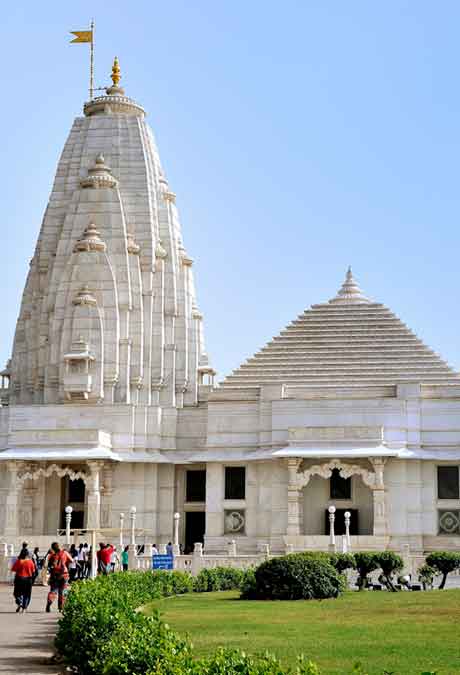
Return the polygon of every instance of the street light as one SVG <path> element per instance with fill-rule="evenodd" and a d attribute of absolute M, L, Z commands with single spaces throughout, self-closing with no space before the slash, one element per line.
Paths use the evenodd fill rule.
<path fill-rule="evenodd" d="M 334 505 L 330 505 L 328 509 L 329 514 L 330 532 L 330 537 L 329 544 L 330 550 L 335 552 L 335 530 L 334 525 L 336 508 Z"/>
<path fill-rule="evenodd" d="M 70 530 L 73 507 L 69 505 L 65 507 L 65 529 L 66 545 L 70 545 Z"/>
<path fill-rule="evenodd" d="M 120 523 L 119 541 L 120 545 L 120 549 L 122 552 L 123 548 L 123 531 L 124 519 L 125 515 L 122 511 L 119 515 Z"/>

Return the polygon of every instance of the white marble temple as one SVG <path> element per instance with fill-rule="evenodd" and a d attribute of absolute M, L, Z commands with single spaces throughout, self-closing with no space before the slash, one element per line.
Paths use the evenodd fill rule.
<path fill-rule="evenodd" d="M 206 551 L 227 553 L 232 540 L 240 553 L 251 555 L 264 550 L 328 549 L 326 510 L 335 505 L 337 532 L 343 525 L 343 511 L 351 511 L 353 549 L 392 547 L 416 558 L 431 549 L 460 548 L 460 377 L 385 307 L 363 295 L 350 270 L 337 296 L 304 312 L 258 353 L 216 387 L 204 345 L 203 318 L 197 307 L 191 259 L 185 250 L 174 193 L 169 188 L 143 108 L 125 95 L 115 74 L 114 86 L 84 106 L 84 115 L 75 120 L 63 150 L 23 294 L 11 359 L 0 377 L 0 538 L 8 542 L 24 539 L 43 542 L 63 527 L 63 509 L 71 503 L 75 528 L 117 529 L 121 514 L 136 506 L 136 525 L 142 538 L 161 546 L 173 538 L 174 512 L 180 513 L 179 540 L 186 549 L 203 540 Z"/>

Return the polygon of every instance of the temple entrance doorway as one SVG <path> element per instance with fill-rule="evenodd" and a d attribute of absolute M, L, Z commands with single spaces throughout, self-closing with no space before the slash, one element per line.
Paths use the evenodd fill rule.
<path fill-rule="evenodd" d="M 72 528 L 80 529 L 84 529 L 85 513 L 85 503 L 86 493 L 85 484 L 83 479 L 71 480 L 69 476 L 62 477 L 61 498 L 61 507 L 60 528 L 65 530 L 65 507 L 69 505 L 73 508 L 71 522 Z"/>
<path fill-rule="evenodd" d="M 184 553 L 187 554 L 193 551 L 194 544 L 199 542 L 204 543 L 205 525 L 205 511 L 187 511 L 185 514 L 185 542 Z"/>
<path fill-rule="evenodd" d="M 330 477 L 326 479 L 319 475 L 313 475 L 308 484 L 303 490 L 303 523 L 301 531 L 304 535 L 329 535 L 330 525 L 328 508 L 333 505 L 336 509 L 335 514 L 334 530 L 336 535 L 345 535 L 345 519 L 344 515 L 347 511 L 351 514 L 350 523 L 350 535 L 367 536 L 373 534 L 374 509 L 372 489 L 366 486 L 359 475 L 355 475 L 345 478 L 341 477 L 338 470 L 334 468 Z"/>

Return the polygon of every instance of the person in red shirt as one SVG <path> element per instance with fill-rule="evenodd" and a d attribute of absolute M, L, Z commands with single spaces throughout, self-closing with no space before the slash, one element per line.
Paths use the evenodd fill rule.
<path fill-rule="evenodd" d="M 114 550 L 113 546 L 108 544 L 100 543 L 100 548 L 97 552 L 98 568 L 99 572 L 106 575 L 110 572 L 111 568 L 111 557 Z"/>
<path fill-rule="evenodd" d="M 12 567 L 12 571 L 15 573 L 14 584 L 14 588 L 13 592 L 17 606 L 16 612 L 25 612 L 30 604 L 34 575 L 36 571 L 36 564 L 30 559 L 28 550 L 23 548 Z"/>
<path fill-rule="evenodd" d="M 49 554 L 47 562 L 50 575 L 49 580 L 50 589 L 48 595 L 46 608 L 46 612 L 50 612 L 52 604 L 58 597 L 58 610 L 62 611 L 69 589 L 69 566 L 72 561 L 72 558 L 67 551 L 61 548 L 58 542 L 53 542 L 51 546 L 51 553 Z"/>

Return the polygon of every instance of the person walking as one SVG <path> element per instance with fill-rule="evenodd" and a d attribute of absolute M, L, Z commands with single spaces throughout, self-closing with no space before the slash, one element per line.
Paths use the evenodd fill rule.
<path fill-rule="evenodd" d="M 113 548 L 112 546 L 112 551 L 110 560 L 111 572 L 115 572 L 118 568 L 120 563 L 120 560 L 117 552 L 117 548 L 114 546 Z"/>
<path fill-rule="evenodd" d="M 166 546 L 166 555 L 171 556 L 173 555 L 173 547 L 172 542 L 168 542 L 168 543 Z"/>
<path fill-rule="evenodd" d="M 33 577 L 33 584 L 35 584 L 41 570 L 42 564 L 42 560 L 41 560 L 38 547 L 35 547 L 31 558 L 35 566 L 35 571 Z"/>
<path fill-rule="evenodd" d="M 20 552 L 18 557 L 10 570 L 15 573 L 13 593 L 17 607 L 16 612 L 25 612 L 30 604 L 33 582 L 36 569 L 35 563 L 30 558 L 27 548 L 23 548 Z"/>
<path fill-rule="evenodd" d="M 72 559 L 69 565 L 69 579 L 70 583 L 73 583 L 77 577 L 78 567 L 78 551 L 73 543 L 70 548 L 69 553 Z"/>
<path fill-rule="evenodd" d="M 153 544 L 152 549 L 152 556 L 157 555 L 159 555 L 159 551 L 156 545 L 157 544 Z"/>
<path fill-rule="evenodd" d="M 50 575 L 49 580 L 50 589 L 48 595 L 46 607 L 46 612 L 50 612 L 52 604 L 57 598 L 59 612 L 63 609 L 68 592 L 69 586 L 69 566 L 72 561 L 70 554 L 61 548 L 58 542 L 53 542 L 51 546 L 51 552 L 48 558 L 48 567 Z"/>
<path fill-rule="evenodd" d="M 121 559 L 122 567 L 123 571 L 128 571 L 129 563 L 129 547 L 127 544 L 124 549 L 121 555 Z"/>
<path fill-rule="evenodd" d="M 77 577 L 80 581 L 84 578 L 85 570 L 85 554 L 83 542 L 79 544 L 77 559 Z"/>
<path fill-rule="evenodd" d="M 99 551 L 97 552 L 98 566 L 98 572 L 106 576 L 111 570 L 111 558 L 113 550 L 113 546 L 101 542 Z"/>

